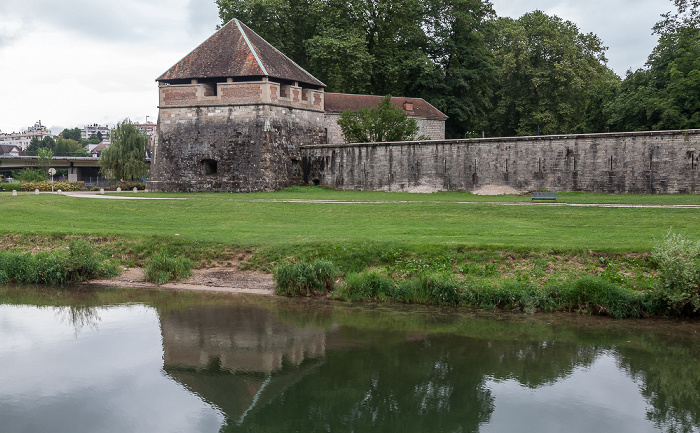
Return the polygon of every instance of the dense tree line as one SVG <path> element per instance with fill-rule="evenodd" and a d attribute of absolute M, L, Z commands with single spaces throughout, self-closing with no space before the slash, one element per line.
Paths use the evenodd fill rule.
<path fill-rule="evenodd" d="M 327 85 L 327 91 L 335 92 L 422 97 L 449 116 L 446 133 L 450 137 L 512 135 L 700 128 L 700 0 L 673 0 L 676 12 L 663 15 L 653 30 L 660 40 L 643 68 L 629 72 L 623 80 L 607 67 L 606 48 L 597 35 L 582 33 L 574 23 L 536 10 L 517 19 L 498 18 L 489 0 L 226 0 L 217 0 L 223 23 L 237 17 Z"/>

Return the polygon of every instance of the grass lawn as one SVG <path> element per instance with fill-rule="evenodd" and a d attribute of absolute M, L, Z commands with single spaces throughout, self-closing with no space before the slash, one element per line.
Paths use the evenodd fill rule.
<path fill-rule="evenodd" d="M 178 197 L 186 200 L 117 200 L 78 198 L 46 194 L 20 193 L 19 197 L 11 197 L 10 193 L 0 193 L 0 233 L 111 236 L 134 238 L 156 236 L 194 242 L 215 243 L 238 247 L 270 247 L 294 244 L 316 244 L 346 242 L 366 242 L 393 245 L 452 245 L 506 249 L 630 252 L 648 251 L 670 228 L 700 240 L 700 208 L 625 208 L 553 206 L 548 204 L 530 205 L 529 196 L 477 196 L 467 193 L 450 192 L 431 194 L 337 191 L 320 188 L 295 188 L 280 192 L 244 194 L 147 194 L 156 197 Z M 700 196 L 688 195 L 663 196 L 562 193 L 558 203 L 608 203 L 665 205 L 680 204 L 700 204 Z M 333 200 L 342 202 L 289 202 L 285 200 Z"/>
<path fill-rule="evenodd" d="M 148 265 L 158 253 L 170 257 L 188 257 L 196 267 L 227 266 L 245 261 L 244 266 L 280 270 L 292 263 L 328 266 L 328 286 L 336 286 L 336 296 L 346 299 L 396 299 L 403 302 L 476 305 L 487 308 L 563 309 L 626 317 L 667 313 L 666 298 L 651 290 L 658 286 L 658 269 L 648 254 L 670 229 L 692 240 L 700 239 L 700 208 L 671 207 L 675 205 L 700 205 L 700 196 L 609 195 L 561 192 L 558 203 L 531 203 L 528 196 L 475 196 L 469 193 L 449 192 L 430 194 L 342 191 L 313 187 L 266 193 L 238 194 L 214 193 L 186 194 L 145 194 L 149 197 L 176 198 L 180 200 L 127 200 L 72 197 L 54 194 L 0 193 L 0 248 L 26 252 L 49 249 L 65 253 L 72 237 L 87 238 L 100 258 L 115 267 Z M 677 314 L 688 314 L 683 308 L 668 304 Z M 585 206 L 591 203 L 634 206 Z"/>

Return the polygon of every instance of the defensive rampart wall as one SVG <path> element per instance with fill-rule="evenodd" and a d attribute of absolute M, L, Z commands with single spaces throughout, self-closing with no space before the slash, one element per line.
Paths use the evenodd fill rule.
<path fill-rule="evenodd" d="M 363 190 L 456 190 L 471 191 L 485 185 L 506 185 L 521 190 L 582 191 L 612 193 L 700 193 L 700 129 L 682 131 L 666 131 L 475 139 L 467 140 L 435 140 L 434 141 L 302 146 L 304 179 L 309 183 L 320 184 L 340 189 Z"/>

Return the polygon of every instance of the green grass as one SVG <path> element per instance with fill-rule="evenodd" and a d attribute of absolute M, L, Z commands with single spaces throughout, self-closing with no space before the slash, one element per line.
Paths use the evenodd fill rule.
<path fill-rule="evenodd" d="M 693 238 L 700 238 L 700 209 L 576 207 L 543 205 L 516 205 L 492 204 L 484 201 L 518 202 L 529 203 L 529 198 L 516 196 L 485 197 L 453 192 L 431 194 L 337 191 L 320 188 L 295 188 L 279 192 L 244 194 L 149 194 L 155 197 L 179 197 L 187 200 L 105 200 L 25 193 L 13 198 L 7 193 L 0 193 L 1 233 L 108 236 L 135 238 L 156 236 L 175 241 L 213 243 L 239 247 L 283 247 L 291 245 L 317 245 L 329 243 L 374 243 L 396 248 L 414 245 L 437 245 L 536 250 L 591 250 L 613 252 L 650 251 L 655 238 L 660 240 L 670 227 Z M 631 204 L 700 204 L 700 196 L 681 195 L 671 196 L 604 195 L 576 193 L 563 193 L 559 202 L 615 202 Z M 295 199 L 320 200 L 341 200 L 351 203 L 310 203 L 274 201 Z"/>

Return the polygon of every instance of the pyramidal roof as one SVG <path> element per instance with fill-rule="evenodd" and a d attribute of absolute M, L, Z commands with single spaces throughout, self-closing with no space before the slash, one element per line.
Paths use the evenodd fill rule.
<path fill-rule="evenodd" d="M 270 77 L 299 82 L 321 87 L 326 86 L 259 36 L 244 24 L 238 20 L 234 18 L 208 39 L 155 80 L 160 82 L 173 80 L 233 77 Z"/>

